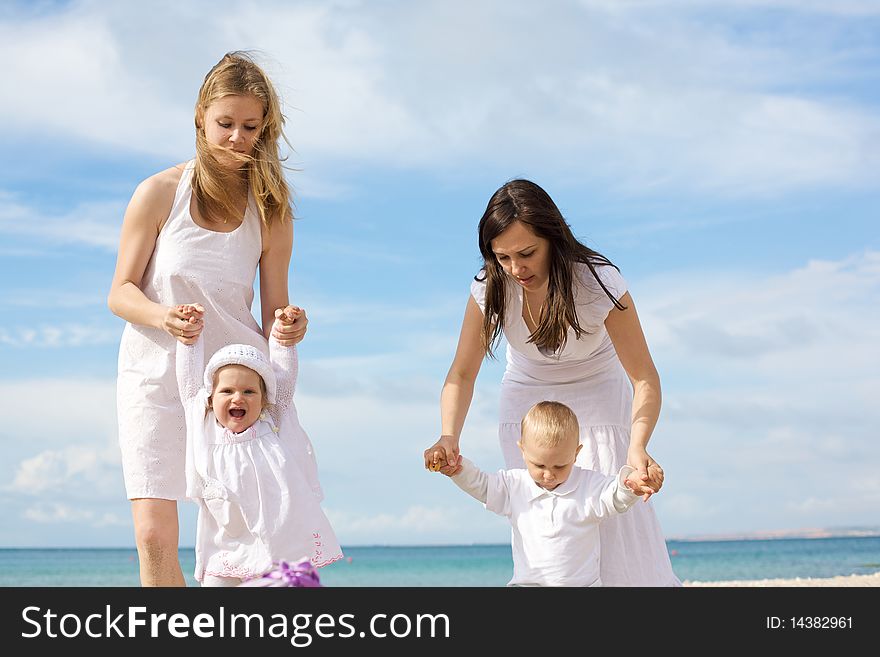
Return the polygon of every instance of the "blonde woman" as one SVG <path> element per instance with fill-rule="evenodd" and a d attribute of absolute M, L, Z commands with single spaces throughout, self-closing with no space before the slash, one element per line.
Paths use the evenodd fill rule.
<path fill-rule="evenodd" d="M 127 496 L 131 502 L 143 586 L 184 586 L 178 555 L 177 500 L 185 498 L 185 422 L 175 377 L 175 343 L 193 344 L 202 331 L 203 321 L 178 309 L 181 304 L 200 304 L 213 330 L 205 336 L 208 354 L 230 343 L 248 344 L 265 351 L 274 320 L 273 310 L 288 306 L 288 275 L 293 235 L 291 201 L 278 153 L 283 123 L 278 96 L 266 73 L 244 52 L 227 53 L 206 75 L 195 106 L 196 158 L 158 173 L 138 184 L 124 216 L 116 268 L 108 298 L 109 310 L 127 321 L 120 344 L 117 387 L 119 437 Z M 307 320 L 304 313 L 293 324 L 277 327 L 275 335 L 283 345 L 295 345 L 305 335 Z M 262 330 L 251 313 L 254 282 L 258 266 Z"/>

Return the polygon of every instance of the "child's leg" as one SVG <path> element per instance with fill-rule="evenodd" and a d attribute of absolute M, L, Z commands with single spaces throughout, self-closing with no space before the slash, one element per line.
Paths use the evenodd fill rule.
<path fill-rule="evenodd" d="M 243 581 L 239 578 L 213 576 L 205 574 L 201 586 L 204 587 L 234 587 L 239 585 Z"/>

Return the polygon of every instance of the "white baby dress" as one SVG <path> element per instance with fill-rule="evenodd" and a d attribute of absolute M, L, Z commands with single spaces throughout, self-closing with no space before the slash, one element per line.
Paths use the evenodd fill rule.
<path fill-rule="evenodd" d="M 208 392 L 203 384 L 204 359 L 201 337 L 194 346 L 177 345 L 177 378 L 185 410 L 188 431 L 186 468 L 187 496 L 199 504 L 195 578 L 201 582 L 205 575 L 246 579 L 263 574 L 278 560 L 296 561 L 306 555 L 314 566 L 322 567 L 343 557 L 333 530 L 320 505 L 322 498 L 313 447 L 300 424 L 293 398 L 298 366 L 296 347 L 282 347 L 274 338 L 270 339 L 270 359 L 276 380 L 275 403 L 269 406 L 254 425 L 237 435 L 219 425 L 213 412 L 207 408 Z"/>

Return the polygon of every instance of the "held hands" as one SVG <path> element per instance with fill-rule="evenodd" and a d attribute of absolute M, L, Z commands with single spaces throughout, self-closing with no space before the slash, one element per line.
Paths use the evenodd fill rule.
<path fill-rule="evenodd" d="M 624 485 L 635 494 L 642 496 L 643 500 L 647 503 L 648 499 L 657 491 L 652 488 L 628 476 L 624 481 Z M 631 476 L 633 477 L 637 476 L 634 472 Z"/>
<path fill-rule="evenodd" d="M 435 444 L 428 448 L 424 453 L 425 468 L 434 472 L 439 472 L 448 476 L 452 476 L 459 473 L 462 468 L 458 440 L 454 437 L 450 435 L 442 435 Z"/>
<path fill-rule="evenodd" d="M 200 304 L 181 304 L 167 308 L 162 327 L 169 335 L 185 345 L 191 345 L 195 343 L 204 327 L 204 322 L 203 318 L 205 310 Z"/>
<path fill-rule="evenodd" d="M 664 472 L 658 463 L 642 448 L 630 447 L 627 456 L 627 464 L 636 469 L 626 481 L 634 481 L 642 490 L 629 487 L 634 492 L 642 494 L 645 502 L 651 495 L 659 491 L 662 487 L 664 479 Z"/>
<path fill-rule="evenodd" d="M 301 341 L 306 333 L 308 321 L 305 310 L 295 306 L 289 305 L 282 309 L 280 308 L 275 310 L 275 321 L 272 326 L 271 335 L 283 346 L 291 346 L 295 345 Z"/>

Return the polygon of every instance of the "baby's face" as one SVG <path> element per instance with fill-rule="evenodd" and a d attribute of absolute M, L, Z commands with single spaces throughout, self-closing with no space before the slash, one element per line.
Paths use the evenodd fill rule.
<path fill-rule="evenodd" d="M 537 485 L 547 490 L 553 490 L 567 480 L 571 473 L 579 448 L 577 437 L 562 441 L 553 447 L 540 444 L 525 432 L 519 444 L 529 473 Z"/>
<path fill-rule="evenodd" d="M 212 407 L 219 423 L 234 433 L 240 433 L 254 424 L 260 417 L 263 399 L 259 375 L 249 368 L 239 365 L 229 365 L 219 369 L 215 374 L 212 398 Z"/>

